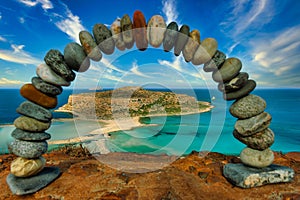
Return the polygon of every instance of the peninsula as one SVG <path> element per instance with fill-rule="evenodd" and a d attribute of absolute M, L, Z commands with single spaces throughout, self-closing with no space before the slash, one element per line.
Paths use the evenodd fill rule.
<path fill-rule="evenodd" d="M 214 107 L 208 102 L 199 102 L 194 97 L 183 94 L 176 94 L 172 92 L 164 92 L 147 90 L 140 87 L 124 87 L 113 90 L 78 94 L 69 95 L 68 103 L 57 109 L 58 112 L 70 112 L 77 116 L 82 116 L 87 119 L 94 119 L 101 120 L 124 119 L 130 117 L 160 116 L 167 115 L 183 115 L 210 111 Z"/>

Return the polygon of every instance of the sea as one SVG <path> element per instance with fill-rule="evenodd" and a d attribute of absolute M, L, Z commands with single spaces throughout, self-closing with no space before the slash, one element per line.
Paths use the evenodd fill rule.
<path fill-rule="evenodd" d="M 118 152 L 130 152 L 152 154 L 184 155 L 196 151 L 210 151 L 233 155 L 238 155 L 245 146 L 233 137 L 232 133 L 236 119 L 230 115 L 228 110 L 233 101 L 225 102 L 219 92 L 206 89 L 173 89 L 172 91 L 176 93 L 187 94 L 193 96 L 198 100 L 211 102 L 214 107 L 210 112 L 197 114 L 170 116 L 143 117 L 140 121 L 146 125 L 141 127 L 110 133 L 111 137 L 106 139 L 106 147 L 109 151 Z M 300 116 L 300 89 L 257 89 L 252 93 L 260 96 L 266 100 L 267 105 L 266 111 L 272 115 L 272 122 L 270 127 L 275 134 L 275 141 L 271 148 L 272 150 L 284 153 L 296 151 L 300 153 L 300 121 L 298 117 Z M 10 135 L 14 129 L 13 122 L 19 115 L 15 110 L 24 100 L 20 94 L 18 89 L 0 89 L 0 154 L 8 153 L 8 145 L 14 140 Z M 46 131 L 53 137 L 48 141 L 67 140 L 88 134 L 100 126 L 93 121 L 84 121 L 78 124 L 70 113 L 53 112 L 54 118 L 50 129 Z M 88 90 L 78 90 L 74 91 L 70 89 L 65 91 L 58 98 L 58 108 L 68 102 L 68 96 L 74 93 L 91 92 Z M 171 91 L 166 89 L 150 89 L 156 91 Z M 60 145 L 50 145 L 49 149 L 57 148 Z"/>

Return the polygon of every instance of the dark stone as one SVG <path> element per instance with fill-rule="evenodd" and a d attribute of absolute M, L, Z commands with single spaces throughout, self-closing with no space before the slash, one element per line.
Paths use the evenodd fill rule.
<path fill-rule="evenodd" d="M 174 47 L 175 43 L 178 33 L 178 26 L 176 22 L 170 22 L 172 23 L 168 24 L 166 32 L 165 31 L 165 36 L 163 42 L 163 47 L 164 51 L 169 51 Z"/>
<path fill-rule="evenodd" d="M 211 60 L 204 64 L 203 70 L 206 72 L 212 72 L 218 70 L 225 61 L 226 59 L 226 55 L 222 52 L 218 50 L 217 50 L 215 54 L 214 55 Z"/>
<path fill-rule="evenodd" d="M 246 166 L 240 163 L 238 164 L 228 163 L 230 164 L 225 165 L 223 169 L 223 173 L 226 178 L 232 183 L 237 186 L 243 188 L 251 188 L 260 186 L 268 184 L 280 183 L 287 182 L 291 182 L 293 179 L 295 174 L 294 170 L 288 167 L 283 166 L 275 165 L 274 164 L 264 168 L 255 168 Z"/>
<path fill-rule="evenodd" d="M 114 45 L 114 40 L 113 40 L 111 31 L 103 24 L 95 24 L 93 28 L 93 34 L 97 44 L 102 52 L 109 55 L 113 53 L 114 51 L 115 43 Z"/>
<path fill-rule="evenodd" d="M 41 79 L 42 78 L 37 77 L 33 77 L 31 80 L 32 83 L 35 88 L 43 93 L 44 93 L 50 96 L 56 96 L 62 93 L 63 90 L 61 86 L 56 86 L 46 82 Z"/>
<path fill-rule="evenodd" d="M 64 60 L 64 56 L 59 52 L 61 51 L 51 49 L 46 55 L 44 58 L 45 63 L 57 74 L 69 82 L 74 80 L 76 75 L 75 74 L 68 66 L 65 62 Z"/>
<path fill-rule="evenodd" d="M 234 130 L 233 134 L 236 139 L 245 144 L 249 147 L 253 149 L 260 150 L 264 150 L 270 147 L 274 142 L 274 134 L 272 130 L 268 128 L 264 130 L 253 135 L 246 137 L 240 134 L 239 134 L 237 130 Z"/>
<path fill-rule="evenodd" d="M 33 176 L 24 178 L 20 177 L 17 177 L 11 174 L 8 175 L 6 180 L 9 187 L 13 194 L 18 195 L 22 195 L 31 194 L 36 192 L 45 187 L 51 183 L 60 176 L 61 173 L 58 167 L 45 167 L 42 171 L 37 174 Z"/>
<path fill-rule="evenodd" d="M 74 42 L 72 42 L 67 45 L 64 50 L 64 59 L 68 66 L 72 69 L 79 72 L 84 72 L 88 69 L 90 65 L 90 61 L 83 49 L 80 45 Z"/>
<path fill-rule="evenodd" d="M 16 110 L 19 113 L 26 116 L 36 119 L 40 121 L 47 122 L 51 121 L 52 117 L 52 112 L 47 109 L 43 107 L 33 103 L 29 101 L 26 101 L 21 104 L 20 105 Z"/>
<path fill-rule="evenodd" d="M 187 43 L 189 36 L 190 29 L 189 26 L 185 25 L 182 25 L 177 35 L 177 37 L 174 48 L 174 52 L 175 56 L 179 56 L 181 52 L 184 48 L 186 43 Z"/>
<path fill-rule="evenodd" d="M 41 156 L 43 154 L 47 152 L 48 145 L 46 141 L 27 141 L 17 140 L 16 138 L 16 140 L 12 142 L 9 146 L 9 148 L 13 154 L 17 155 L 18 156 L 31 159 L 32 158 L 37 158 Z"/>
<path fill-rule="evenodd" d="M 246 96 L 255 89 L 256 85 L 256 82 L 253 80 L 248 80 L 246 84 L 243 87 L 236 91 L 228 93 L 224 93 L 223 97 L 224 99 L 230 101 L 228 100 L 233 100 L 242 98 L 242 97 Z"/>
<path fill-rule="evenodd" d="M 249 76 L 248 73 L 244 72 L 240 72 L 238 75 L 229 81 L 225 83 L 219 83 L 219 85 L 218 87 L 220 91 L 227 93 L 235 91 L 241 88 L 245 85 L 248 80 Z"/>
<path fill-rule="evenodd" d="M 51 137 L 51 135 L 47 133 L 43 132 L 30 132 L 24 131 L 20 129 L 16 128 L 12 133 L 11 136 L 15 138 L 16 139 L 26 141 L 40 141 L 49 140 Z"/>
<path fill-rule="evenodd" d="M 121 24 L 121 28 L 122 32 L 123 40 L 125 43 L 126 48 L 129 49 L 133 47 L 134 41 L 133 33 L 132 28 L 133 30 L 133 24 L 128 14 L 125 14 L 122 18 L 120 24 Z"/>

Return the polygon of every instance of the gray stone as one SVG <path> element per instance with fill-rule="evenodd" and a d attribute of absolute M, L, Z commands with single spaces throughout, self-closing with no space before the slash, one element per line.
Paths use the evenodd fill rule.
<path fill-rule="evenodd" d="M 117 18 L 111 25 L 110 29 L 112 34 L 113 39 L 115 43 L 116 48 L 117 48 L 122 51 L 126 49 L 126 45 L 124 41 L 123 41 L 121 25 L 121 19 L 119 18 Z"/>
<path fill-rule="evenodd" d="M 233 92 L 225 93 L 224 93 L 223 97 L 224 99 L 230 101 L 228 100 L 233 100 L 241 98 L 247 95 L 254 90 L 256 86 L 256 82 L 253 80 L 248 80 L 244 86 L 238 90 Z"/>
<path fill-rule="evenodd" d="M 33 132 L 42 132 L 46 130 L 50 127 L 51 123 L 52 122 L 44 122 L 37 120 L 36 119 L 25 116 L 21 116 L 16 119 L 15 119 L 14 123 L 15 127 L 26 131 Z"/>
<path fill-rule="evenodd" d="M 60 51 L 51 49 L 51 50 L 47 52 L 46 56 L 44 58 L 45 63 L 57 74 L 62 77 L 67 81 L 72 81 L 74 80 L 76 76 L 75 74 L 64 61 L 64 57 L 61 53 Z"/>
<path fill-rule="evenodd" d="M 72 42 L 67 45 L 64 50 L 64 59 L 68 66 L 72 69 L 79 72 L 84 72 L 88 69 L 90 65 L 90 61 L 83 49 L 80 45 L 74 42 Z"/>
<path fill-rule="evenodd" d="M 47 152 L 48 145 L 46 141 L 27 141 L 17 140 L 16 138 L 16 140 L 12 142 L 9 146 L 9 148 L 13 154 L 14 154 L 21 157 L 28 158 L 37 158 L 41 156 L 43 154 Z"/>
<path fill-rule="evenodd" d="M 60 176 L 61 173 L 58 167 L 45 167 L 42 171 L 37 174 L 33 176 L 24 178 L 20 177 L 17 177 L 11 174 L 8 175 L 6 180 L 9 187 L 13 194 L 18 195 L 24 195 L 34 193 L 47 186 L 48 185 Z"/>
<path fill-rule="evenodd" d="M 237 130 L 239 134 L 245 137 L 250 136 L 263 130 L 269 127 L 269 126 L 271 122 L 272 118 L 270 114 L 266 112 L 264 112 L 256 116 L 246 119 L 241 119 L 237 120 L 234 127 Z"/>
<path fill-rule="evenodd" d="M 44 81 L 51 84 L 59 86 L 69 86 L 70 84 L 71 83 L 67 81 L 60 76 L 55 73 L 47 64 L 43 63 L 38 66 L 36 70 L 37 75 Z"/>
<path fill-rule="evenodd" d="M 125 14 L 122 18 L 120 23 L 122 32 L 123 40 L 125 43 L 126 48 L 129 49 L 133 47 L 134 41 L 133 33 L 132 28 L 133 30 L 133 25 L 131 20 L 128 14 Z"/>
<path fill-rule="evenodd" d="M 274 159 L 274 154 L 270 148 L 263 150 L 262 151 L 253 149 L 248 147 L 245 147 L 240 154 L 240 158 L 243 164 L 245 164 L 245 165 L 257 168 L 263 168 L 268 166 L 271 165 Z"/>
<path fill-rule="evenodd" d="M 95 61 L 100 61 L 102 58 L 102 54 L 95 41 L 93 37 L 89 32 L 85 31 L 81 31 L 79 34 L 79 38 L 82 46 L 85 52 L 88 57 Z"/>
<path fill-rule="evenodd" d="M 274 142 L 274 134 L 272 130 L 268 128 L 266 129 L 253 135 L 246 137 L 245 137 L 241 135 L 235 130 L 234 130 L 233 134 L 236 139 L 245 144 L 249 147 L 253 149 L 260 150 L 264 150 L 270 147 Z"/>
<path fill-rule="evenodd" d="M 231 80 L 225 83 L 219 83 L 219 90 L 223 92 L 228 93 L 235 91 L 243 87 L 247 82 L 249 77 L 248 73 L 244 72 L 240 72 L 238 75 Z"/>
<path fill-rule="evenodd" d="M 177 36 L 174 48 L 174 54 L 177 56 L 179 56 L 181 52 L 184 48 L 184 47 L 188 40 L 189 36 L 190 29 L 189 26 L 185 25 L 182 25 Z"/>
<path fill-rule="evenodd" d="M 237 58 L 227 58 L 219 70 L 213 72 L 212 76 L 214 81 L 219 82 L 225 82 L 229 81 L 238 75 L 242 67 L 242 65 L 241 61 Z"/>
<path fill-rule="evenodd" d="M 222 52 L 218 50 L 217 50 L 215 54 L 214 55 L 211 60 L 204 64 L 203 70 L 206 72 L 212 72 L 218 70 L 225 61 L 226 59 L 226 55 Z"/>
<path fill-rule="evenodd" d="M 49 140 L 51 137 L 51 135 L 47 133 L 43 132 L 30 132 L 24 131 L 20 129 L 16 128 L 12 133 L 11 136 L 15 138 L 16 139 L 26 141 L 40 141 Z"/>
<path fill-rule="evenodd" d="M 224 176 L 232 183 L 237 186 L 243 188 L 251 188 L 260 186 L 268 184 L 281 183 L 292 182 L 295 174 L 294 170 L 288 167 L 276 165 L 271 165 L 268 167 L 259 169 L 257 168 L 248 167 L 240 163 L 236 164 L 231 163 L 224 165 L 223 172 Z"/>
<path fill-rule="evenodd" d="M 189 35 L 189 38 L 182 52 L 183 52 L 183 55 L 186 62 L 190 62 L 193 58 L 194 55 L 200 44 L 200 32 L 196 29 L 192 31 L 191 31 Z"/>
<path fill-rule="evenodd" d="M 218 46 L 218 45 L 217 41 L 213 38 L 205 38 L 201 43 L 198 48 L 194 54 L 192 61 L 193 64 L 195 65 L 199 65 L 204 64 L 211 60 L 213 56 L 214 56 L 217 50 Z"/>
<path fill-rule="evenodd" d="M 163 42 L 163 47 L 164 51 L 169 51 L 174 47 L 175 43 L 178 33 L 178 26 L 176 22 L 172 22 L 168 24 L 167 29 L 165 33 L 165 36 Z"/>
<path fill-rule="evenodd" d="M 47 109 L 46 109 L 43 107 L 33 103 L 29 101 L 24 101 L 26 102 L 21 103 L 19 107 L 15 110 L 19 113 L 26 116 L 34 118 L 40 121 L 47 122 L 51 121 L 52 117 L 52 112 Z"/>
<path fill-rule="evenodd" d="M 156 48 L 160 46 L 162 44 L 164 37 L 166 29 L 166 24 L 163 17 L 159 15 L 155 15 L 151 17 L 147 24 L 147 38 L 150 45 Z"/>
<path fill-rule="evenodd" d="M 249 95 L 242 98 L 238 100 L 231 105 L 230 110 L 231 115 L 237 118 L 242 119 L 250 118 L 260 114 L 264 111 L 266 107 L 266 103 L 265 100 L 260 97 L 255 95 L 249 94 Z"/>
<path fill-rule="evenodd" d="M 46 82 L 41 79 L 42 78 L 37 77 L 33 77 L 31 80 L 32 83 L 35 88 L 43 93 L 48 95 L 51 96 L 56 96 L 62 93 L 63 90 L 61 86 L 56 86 Z"/>
<path fill-rule="evenodd" d="M 95 24 L 93 28 L 93 34 L 97 44 L 102 52 L 109 55 L 113 53 L 114 51 L 115 44 L 113 38 L 112 39 L 112 34 L 110 30 L 103 24 Z"/>

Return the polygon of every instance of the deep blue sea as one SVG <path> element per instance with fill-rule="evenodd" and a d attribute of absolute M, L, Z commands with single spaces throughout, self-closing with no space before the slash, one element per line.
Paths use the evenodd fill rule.
<path fill-rule="evenodd" d="M 187 154 L 194 150 L 198 151 L 208 150 L 228 154 L 233 154 L 237 155 L 245 146 L 234 138 L 232 134 L 234 124 L 236 119 L 229 114 L 228 109 L 232 102 L 227 102 L 223 101 L 221 95 L 215 95 L 211 93 L 206 89 L 197 89 L 192 91 L 183 89 L 175 89 L 174 92 L 192 95 L 194 93 L 199 101 L 211 101 L 215 107 L 211 112 L 182 116 L 154 117 L 146 118 L 142 118 L 142 122 L 146 124 L 156 124 L 156 126 L 141 127 L 133 129 L 129 131 L 120 131 L 112 133 L 108 145 L 111 151 L 126 151 L 142 153 L 149 153 L 158 154 L 162 153 L 173 154 Z M 300 116 L 300 89 L 256 89 L 253 93 L 263 97 L 267 103 L 267 107 L 266 111 L 272 115 L 273 119 L 270 128 L 275 132 L 275 142 L 271 148 L 276 151 L 287 152 L 296 151 L 300 152 L 300 121 L 298 117 Z M 19 89 L 0 89 L 0 153 L 7 153 L 7 145 L 14 139 L 9 136 L 14 127 L 10 124 L 20 115 L 15 111 L 19 104 L 25 100 L 19 94 Z M 70 114 L 62 113 L 54 113 L 54 117 L 60 120 L 55 120 L 48 131 L 52 136 L 51 140 L 57 140 L 68 139 L 78 137 L 77 129 Z M 59 97 L 59 107 L 67 102 L 69 95 L 73 93 L 73 90 L 66 90 Z M 80 129 L 88 133 L 96 128 L 93 123 L 85 122 Z M 87 92 L 83 90 L 75 92 Z M 65 121 L 64 118 L 70 118 Z"/>

